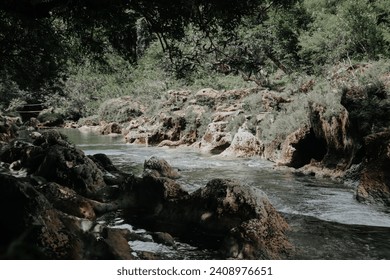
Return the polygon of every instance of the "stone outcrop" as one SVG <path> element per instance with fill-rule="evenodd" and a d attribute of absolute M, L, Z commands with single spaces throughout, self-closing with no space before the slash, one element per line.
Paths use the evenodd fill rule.
<path fill-rule="evenodd" d="M 233 181 L 220 179 L 209 182 L 206 187 L 189 194 L 175 179 L 180 177 L 178 170 L 174 169 L 164 159 L 153 157 L 145 161 L 143 175 L 139 177 L 124 173 L 116 168 L 108 157 L 102 154 L 88 156 L 67 141 L 65 136 L 55 131 L 34 132 L 30 133 L 31 139 L 27 141 L 15 140 L 3 145 L 0 150 L 1 172 L 0 176 L 1 186 L 0 190 L 3 213 L 8 213 L 0 217 L 0 221 L 5 237 L 0 246 L 0 256 L 7 258 L 16 258 L 16 252 L 9 251 L 19 242 L 25 251 L 29 245 L 32 253 L 18 257 L 53 259 L 134 259 L 127 241 L 135 235 L 120 229 L 109 228 L 97 220 L 108 212 L 120 210 L 127 218 L 145 226 L 156 241 L 169 246 L 176 247 L 173 236 L 198 244 L 203 244 L 213 249 L 218 249 L 222 257 L 240 259 L 273 258 L 283 258 L 292 250 L 284 232 L 288 229 L 287 224 L 271 205 L 264 193 Z M 166 141 L 189 141 L 196 130 L 189 129 L 183 134 L 188 122 L 178 113 L 177 117 L 162 116 L 162 127 L 155 126 L 154 134 L 147 131 L 147 142 L 158 143 L 162 138 Z M 218 154 L 225 150 L 231 143 L 231 135 L 225 132 L 227 122 L 221 121 L 211 123 L 200 144 L 205 151 Z M 232 152 L 245 156 L 259 153 L 259 144 L 251 133 L 242 129 L 236 136 Z M 113 132 L 114 124 L 111 124 L 107 132 Z"/>
<path fill-rule="evenodd" d="M 219 154 L 221 153 L 230 146 L 232 139 L 232 135 L 228 132 L 225 131 L 226 127 L 228 123 L 226 122 L 214 122 L 209 124 L 206 131 L 199 144 L 199 149 L 203 152 L 214 154 Z"/>
<path fill-rule="evenodd" d="M 176 179 L 180 177 L 180 176 L 179 172 L 170 166 L 166 160 L 159 158 L 153 156 L 144 162 L 144 176 L 147 174 L 156 177 L 166 177 L 172 179 Z"/>
<path fill-rule="evenodd" d="M 337 169 L 345 171 L 346 169 L 350 167 L 354 159 L 357 149 L 353 138 L 351 134 L 349 114 L 345 109 L 337 116 L 333 116 L 329 119 L 324 116 L 324 108 L 318 105 L 312 104 L 310 115 L 310 120 L 312 129 L 316 138 L 326 142 L 326 152 L 321 161 L 323 166 L 330 169 Z"/>
<path fill-rule="evenodd" d="M 365 138 L 365 146 L 366 156 L 363 165 L 363 169 L 361 173 L 360 182 L 357 191 L 356 196 L 359 201 L 371 203 L 373 202 L 380 203 L 390 207 L 390 130 L 370 135 Z"/>
<path fill-rule="evenodd" d="M 257 137 L 247 130 L 243 128 L 239 128 L 238 132 L 234 136 L 232 141 L 229 147 L 221 153 L 221 156 L 228 156 L 245 157 L 249 157 L 258 156 L 262 154 L 262 149 L 263 149 L 262 145 L 260 141 Z"/>
<path fill-rule="evenodd" d="M 258 190 L 240 184 L 234 180 L 214 179 L 204 187 L 193 193 L 170 201 L 163 206 L 156 218 L 151 221 L 152 227 L 158 226 L 175 233 L 183 238 L 196 240 L 200 243 L 205 242 L 210 246 L 217 247 L 225 258 L 246 259 L 270 258 L 275 259 L 282 258 L 293 251 L 284 233 L 288 230 L 288 225 L 272 206 L 264 193 Z"/>
<path fill-rule="evenodd" d="M 19 128 L 17 127 L 21 125 L 21 119 L 19 118 L 4 116 L 0 114 L 0 142 L 7 142 L 15 138 L 17 134 L 17 129 Z"/>
<path fill-rule="evenodd" d="M 122 132 L 122 128 L 119 124 L 115 122 L 110 122 L 112 123 L 105 123 L 101 124 L 100 133 L 104 135 L 117 134 L 121 134 Z"/>
<path fill-rule="evenodd" d="M 84 218 L 73 216 L 73 205 L 62 204 L 64 212 L 53 206 L 61 201 L 54 199 L 53 203 L 49 200 L 55 196 L 57 197 L 54 185 L 48 186 L 45 192 L 50 192 L 50 195 L 46 196 L 39 189 L 35 187 L 33 182 L 27 178 L 23 179 L 18 179 L 9 175 L 0 174 L 0 209 L 2 214 L 0 218 L 0 222 L 2 230 L 2 238 L 0 242 L 0 254 L 1 258 L 13 259 L 109 259 L 116 258 L 114 252 L 118 247 L 112 246 L 106 238 L 99 241 L 88 231 L 93 227 L 93 212 L 90 207 L 88 216 L 84 211 L 79 212 Z M 74 209 L 82 208 L 87 209 L 83 203 L 79 204 L 75 201 L 72 201 L 76 203 Z M 65 189 L 58 189 L 59 193 Z M 128 245 L 126 250 L 130 252 Z"/>
<path fill-rule="evenodd" d="M 102 157 L 97 156 L 101 165 L 97 165 L 81 151 L 69 144 L 62 135 L 54 131 L 37 133 L 33 143 L 14 140 L 2 148 L 0 154 L 3 168 L 0 174 L 0 206 L 1 210 L 0 221 L 3 237 L 0 247 L 0 257 L 14 259 L 117 259 L 131 259 L 131 250 L 124 238 L 120 239 L 120 234 L 113 231 L 105 232 L 103 227 L 95 222 L 98 216 L 118 209 L 118 203 L 113 200 L 118 193 L 106 191 L 108 187 L 103 180 L 104 166 L 114 173 L 115 167 Z M 13 169 L 25 169 L 24 173 L 15 173 Z"/>

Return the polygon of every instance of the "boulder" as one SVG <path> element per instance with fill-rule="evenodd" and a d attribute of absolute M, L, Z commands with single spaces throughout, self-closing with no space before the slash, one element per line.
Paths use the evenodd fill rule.
<path fill-rule="evenodd" d="M 130 260 L 135 259 L 131 253 L 132 251 L 128 243 L 127 237 L 129 233 L 128 234 L 128 230 L 124 229 L 111 228 L 105 227 L 102 232 L 102 236 L 104 241 L 108 248 L 108 250 L 113 259 L 122 260 Z"/>
<path fill-rule="evenodd" d="M 154 242 L 162 244 L 169 246 L 175 246 L 175 242 L 173 237 L 168 233 L 164 232 L 152 232 L 151 235 L 153 239 Z"/>
<path fill-rule="evenodd" d="M 101 124 L 100 133 L 104 135 L 115 134 L 121 134 L 122 132 L 122 128 L 119 124 L 115 122 L 110 122 L 112 123 L 103 123 Z"/>
<path fill-rule="evenodd" d="M 247 157 L 252 157 L 257 155 L 261 155 L 262 149 L 262 145 L 260 141 L 257 137 L 247 130 L 243 128 L 239 128 L 238 132 L 234 136 L 230 146 L 226 150 L 221 153 L 222 156 L 226 156 Z"/>
<path fill-rule="evenodd" d="M 21 126 L 21 121 L 19 118 L 15 118 L 4 116 L 0 114 L 0 142 L 8 142 L 13 139 L 17 136 L 17 129 L 20 124 Z"/>
<path fill-rule="evenodd" d="M 93 197 L 98 191 L 106 186 L 102 170 L 99 169 L 95 163 L 80 150 L 76 148 L 57 144 L 48 146 L 44 150 L 44 154 L 42 162 L 38 166 L 37 171 L 33 174 L 43 177 L 47 180 L 72 188 L 78 193 L 87 197 Z"/>
<path fill-rule="evenodd" d="M 230 146 L 232 139 L 230 132 L 225 132 L 226 127 L 228 123 L 226 122 L 214 122 L 209 124 L 205 133 L 201 140 L 199 145 L 202 152 L 214 154 L 220 154 Z"/>
<path fill-rule="evenodd" d="M 125 234 L 113 229 L 108 229 L 104 226 L 94 226 L 95 213 L 101 208 L 102 204 L 85 198 L 79 195 L 72 190 L 54 183 L 39 186 L 35 186 L 36 182 L 28 178 L 18 178 L 0 173 L 0 217 L 0 226 L 2 230 L 2 237 L 0 241 L 0 257 L 8 259 L 131 259 L 130 250 Z"/>
<path fill-rule="evenodd" d="M 154 156 L 144 162 L 144 175 L 149 174 L 156 177 L 166 177 L 172 179 L 176 179 L 180 177 L 180 175 L 178 171 L 170 166 L 168 162 L 163 159 Z"/>
<path fill-rule="evenodd" d="M 359 185 L 357 189 L 356 197 L 358 201 L 372 203 L 377 203 L 390 206 L 390 168 L 389 170 L 390 162 L 390 131 L 388 130 L 370 135 L 365 138 L 365 147 L 366 155 L 365 160 L 363 163 L 363 169 L 361 172 Z"/>
<path fill-rule="evenodd" d="M 204 187 L 187 196 L 183 196 L 165 203 L 155 219 L 151 222 L 152 226 L 162 228 L 168 232 L 177 234 L 186 239 L 195 240 L 201 244 L 207 243 L 207 246 L 217 247 L 225 258 L 246 259 L 269 258 L 276 259 L 285 257 L 293 249 L 285 234 L 288 229 L 288 225 L 272 206 L 267 197 L 262 191 L 242 185 L 234 180 L 222 179 L 214 179 Z"/>
<path fill-rule="evenodd" d="M 0 218 L 0 222 L 2 230 L 2 236 L 0 246 L 0 255 L 4 256 L 11 259 L 65 259 L 74 258 L 81 253 L 77 251 L 79 247 L 78 244 L 77 236 L 68 229 L 64 222 L 64 215 L 53 207 L 46 197 L 34 188 L 32 184 L 27 180 L 21 180 L 14 177 L 0 174 L 0 209 L 2 214 Z"/>
<path fill-rule="evenodd" d="M 45 178 L 46 181 L 55 182 L 59 184 L 73 189 L 81 195 L 88 197 L 93 197 L 98 191 L 106 186 L 104 179 L 104 173 L 96 164 L 79 149 L 67 142 L 66 137 L 57 131 L 46 131 L 37 136 L 32 145 L 30 142 L 18 141 L 14 141 L 5 147 L 0 152 L 0 160 L 11 164 L 16 161 L 20 161 L 20 168 L 26 168 L 28 174 Z"/>
<path fill-rule="evenodd" d="M 92 203 L 87 199 L 79 195 L 73 190 L 55 183 L 50 182 L 46 184 L 39 187 L 39 191 L 52 203 L 55 208 L 67 214 L 81 218 L 89 219 L 90 220 L 95 220 L 96 216 Z"/>
<path fill-rule="evenodd" d="M 143 217 L 144 222 L 148 219 L 154 220 L 161 211 L 166 203 L 185 197 L 188 193 L 175 181 L 166 177 L 156 177 L 147 173 L 143 178 L 129 177 L 122 187 L 125 190 L 118 202 L 121 208 L 125 209 L 126 215 L 132 218 Z"/>

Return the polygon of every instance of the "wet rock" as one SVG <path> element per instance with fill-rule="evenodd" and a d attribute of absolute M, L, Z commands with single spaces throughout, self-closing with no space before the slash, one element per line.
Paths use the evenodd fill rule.
<path fill-rule="evenodd" d="M 104 241 L 107 245 L 113 257 L 113 259 L 124 260 L 129 260 L 134 259 L 133 255 L 131 253 L 132 251 L 128 243 L 127 237 L 128 233 L 128 230 L 112 228 L 108 228 L 106 227 L 103 231 L 103 235 Z"/>
<path fill-rule="evenodd" d="M 172 179 L 176 179 L 180 177 L 180 175 L 178 171 L 170 166 L 168 162 L 163 159 L 154 156 L 144 162 L 144 174 L 148 174 L 157 177 L 166 177 Z"/>
<path fill-rule="evenodd" d="M 0 241 L 0 257 L 10 259 L 130 259 L 130 250 L 124 233 L 119 231 L 102 229 L 102 237 L 98 240 L 93 233 L 94 208 L 96 208 L 92 201 L 78 195 L 72 190 L 53 183 L 39 187 L 35 186 L 33 181 L 28 178 L 21 179 L 8 175 L 0 174 L 0 212 L 0 224 L 2 231 L 2 237 Z"/>
<path fill-rule="evenodd" d="M 216 179 L 209 182 L 206 186 L 188 196 L 166 203 L 153 223 L 161 228 L 165 228 L 185 238 L 196 240 L 200 243 L 206 243 L 210 246 L 218 246 L 224 257 L 241 259 L 264 258 L 283 258 L 292 248 L 285 235 L 288 225 L 272 206 L 265 194 L 261 191 L 244 186 L 233 180 L 221 179 Z"/>
<path fill-rule="evenodd" d="M 45 149 L 45 154 L 42 162 L 39 166 L 34 174 L 45 178 L 49 181 L 55 182 L 59 184 L 67 186 L 73 189 L 80 194 L 89 197 L 93 197 L 98 190 L 106 186 L 103 176 L 103 172 L 97 167 L 95 163 L 80 150 L 72 147 L 68 147 L 56 144 L 50 146 Z"/>
<path fill-rule="evenodd" d="M 52 207 L 51 203 L 26 180 L 21 180 L 11 176 L 7 176 L 0 174 L 0 183 L 1 187 L 0 204 L 1 211 L 0 222 L 2 230 L 2 235 L 0 249 L 0 254 L 9 258 L 36 258 L 35 254 L 39 252 L 40 258 L 51 259 L 60 259 L 73 258 L 77 253 L 72 245 L 77 243 L 75 235 L 68 230 L 62 220 L 64 216 L 59 211 Z M 35 255 L 16 256 L 12 249 L 12 245 L 19 242 L 32 248 Z"/>
<path fill-rule="evenodd" d="M 174 201 L 187 195 L 188 193 L 182 189 L 181 185 L 173 180 L 166 177 L 157 177 L 149 175 L 146 175 L 142 178 L 134 178 L 134 180 L 129 182 L 125 185 L 126 194 L 120 203 L 130 215 L 153 217 L 153 218 L 161 212 L 167 202 Z"/>
<path fill-rule="evenodd" d="M 162 244 L 169 246 L 175 246 L 175 241 L 173 237 L 168 233 L 164 232 L 152 232 L 151 235 L 153 239 L 154 242 Z"/>
<path fill-rule="evenodd" d="M 92 203 L 85 198 L 79 195 L 73 190 L 62 186 L 55 183 L 49 183 L 40 187 L 39 191 L 44 194 L 47 199 L 52 203 L 55 208 L 63 212 L 76 217 L 94 220 L 96 216 Z"/>
<path fill-rule="evenodd" d="M 69 187 L 73 189 L 78 193 L 84 196 L 91 197 L 101 189 L 106 186 L 103 175 L 103 171 L 88 157 L 83 152 L 67 142 L 66 137 L 55 131 L 48 131 L 43 133 L 34 140 L 33 144 L 22 141 L 14 141 L 0 150 L 0 159 L 5 162 L 10 163 L 20 160 L 21 167 L 26 168 L 28 174 L 44 178 L 48 181 L 55 182 L 61 185 Z"/>
<path fill-rule="evenodd" d="M 112 161 L 104 154 L 98 153 L 100 154 L 96 154 L 89 156 L 104 174 L 103 176 L 104 180 L 107 185 L 118 185 L 122 184 L 127 176 L 128 175 L 123 172 L 122 172 L 117 168 L 113 165 Z"/>

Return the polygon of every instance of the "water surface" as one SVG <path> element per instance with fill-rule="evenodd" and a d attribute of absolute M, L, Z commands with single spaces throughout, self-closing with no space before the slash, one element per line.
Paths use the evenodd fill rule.
<path fill-rule="evenodd" d="M 192 148 L 159 148 L 125 144 L 122 137 L 104 136 L 73 130 L 62 131 L 79 147 L 87 154 L 103 153 L 109 156 L 117 167 L 125 171 L 141 175 L 144 161 L 152 156 L 156 156 L 164 158 L 174 167 L 180 170 L 182 177 L 178 180 L 186 190 L 191 192 L 205 185 L 212 178 L 230 178 L 263 190 L 268 196 L 275 208 L 285 216 L 292 228 L 290 238 L 300 250 L 298 258 L 313 259 L 373 259 L 390 258 L 390 212 L 388 208 L 379 206 L 358 203 L 354 196 L 354 189 L 343 184 L 329 179 L 321 179 L 309 176 L 297 176 L 289 170 L 275 169 L 273 163 L 257 158 L 246 159 L 226 158 L 202 154 Z M 144 244 L 136 243 L 132 247 L 148 249 L 153 244 Z M 171 250 L 167 250 L 168 255 L 176 255 Z M 188 251 L 197 250 L 188 245 Z"/>

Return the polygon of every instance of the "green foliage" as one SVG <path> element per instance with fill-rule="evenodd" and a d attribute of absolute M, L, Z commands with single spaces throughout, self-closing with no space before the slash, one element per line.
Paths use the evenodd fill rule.
<path fill-rule="evenodd" d="M 248 96 L 244 98 L 242 102 L 243 104 L 242 106 L 245 111 L 250 112 L 262 112 L 266 110 L 263 108 L 262 95 L 262 94 L 255 93 L 255 94 L 248 95 Z"/>
<path fill-rule="evenodd" d="M 245 115 L 243 114 L 238 114 L 238 115 L 230 117 L 228 121 L 228 126 L 227 124 L 226 130 L 232 132 L 232 134 L 235 134 L 241 126 L 245 123 L 246 119 Z"/>
<path fill-rule="evenodd" d="M 199 139 L 204 135 L 207 129 L 208 123 L 212 122 L 211 115 L 211 110 L 208 108 L 204 108 L 205 111 L 196 113 L 191 109 L 187 109 L 185 115 L 186 124 L 185 133 L 189 133 L 195 131 L 198 138 Z"/>
<path fill-rule="evenodd" d="M 318 0 L 306 0 L 305 5 L 312 16 L 312 22 L 308 25 L 308 29 L 302 33 L 299 39 L 301 49 L 299 53 L 306 65 L 307 70 L 316 72 L 320 71 L 324 65 L 333 64 L 346 59 L 376 59 L 382 56 L 386 56 L 390 54 L 389 43 L 389 8 L 383 1 L 355 0 L 332 1 Z"/>
<path fill-rule="evenodd" d="M 130 120 L 143 114 L 142 109 L 139 103 L 135 102 L 131 98 L 127 98 L 123 97 L 123 98 L 110 99 L 106 101 L 100 106 L 99 111 L 99 117 L 101 121 L 110 122 L 116 122 L 121 123 L 130 121 Z"/>
<path fill-rule="evenodd" d="M 307 102 L 320 105 L 324 108 L 323 117 L 330 120 L 331 117 L 339 115 L 344 108 L 340 103 L 341 99 L 341 92 L 339 88 L 335 88 L 330 82 L 324 79 L 318 78 L 314 87 L 312 91 L 308 93 L 308 98 Z"/>
<path fill-rule="evenodd" d="M 260 128 L 263 142 L 270 142 L 274 140 L 278 140 L 285 139 L 287 135 L 291 133 L 304 125 L 309 123 L 309 118 L 308 111 L 309 113 L 308 101 L 307 97 L 304 93 L 294 97 L 294 100 L 290 103 L 289 103 L 281 110 L 279 112 L 275 111 L 267 114 L 264 120 L 260 124 Z"/>

